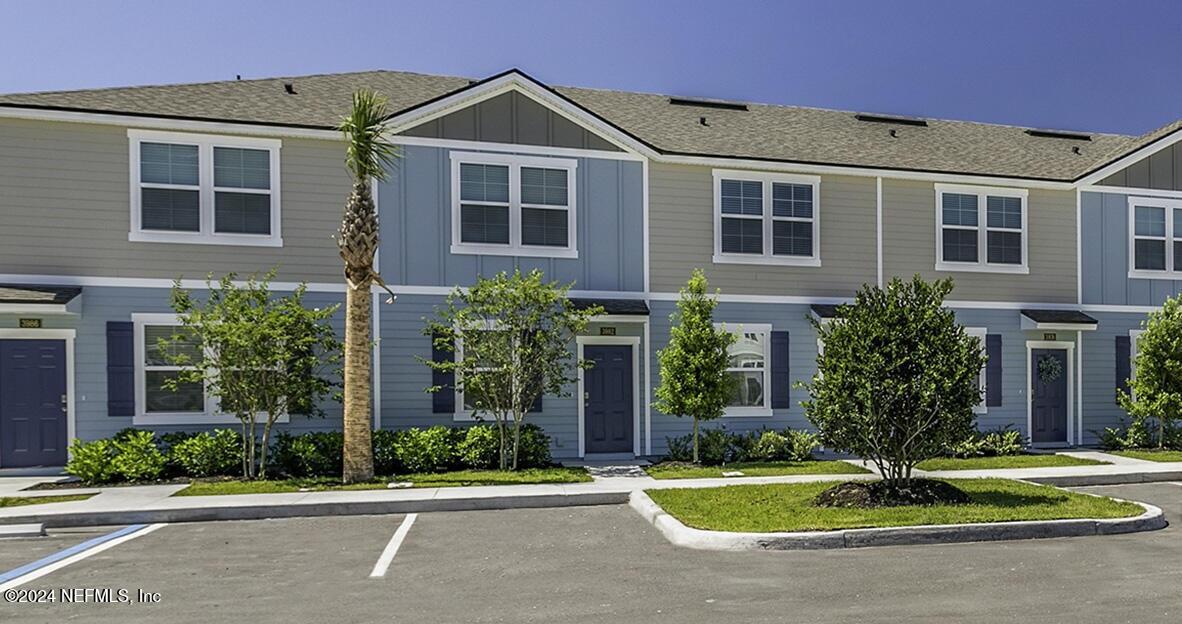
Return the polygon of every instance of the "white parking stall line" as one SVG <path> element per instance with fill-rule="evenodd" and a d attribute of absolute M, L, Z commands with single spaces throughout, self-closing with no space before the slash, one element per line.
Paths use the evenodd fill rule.
<path fill-rule="evenodd" d="M 381 578 L 385 576 L 387 571 L 405 538 L 411 527 L 417 518 L 417 514 L 411 513 L 406 515 L 403 521 L 393 535 L 381 554 L 371 571 L 370 578 Z"/>
<path fill-rule="evenodd" d="M 136 538 L 153 532 L 165 526 L 166 522 L 149 525 L 133 525 L 82 543 L 21 567 L 0 575 L 0 591 L 15 588 L 77 562 Z"/>

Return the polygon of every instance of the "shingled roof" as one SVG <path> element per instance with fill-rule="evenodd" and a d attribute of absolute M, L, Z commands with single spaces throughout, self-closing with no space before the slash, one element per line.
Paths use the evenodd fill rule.
<path fill-rule="evenodd" d="M 714 106 L 674 104 L 664 95 L 554 86 L 553 90 L 664 154 L 735 158 L 783 162 L 848 166 L 1063 181 L 1071 181 L 1182 127 L 1181 121 L 1138 137 L 1090 132 L 1086 141 L 1033 135 L 1024 127 L 925 118 L 926 126 L 861 121 L 855 112 L 749 103 L 739 110 Z M 351 92 L 366 86 L 390 97 L 392 110 L 403 111 L 478 83 L 466 78 L 391 71 L 370 71 L 280 78 L 7 95 L 0 96 L 0 106 L 108 113 L 196 120 L 208 120 L 321 129 L 334 128 L 349 106 Z"/>

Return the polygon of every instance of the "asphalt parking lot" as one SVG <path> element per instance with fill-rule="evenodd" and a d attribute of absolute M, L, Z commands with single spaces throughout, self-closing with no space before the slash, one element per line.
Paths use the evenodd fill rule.
<path fill-rule="evenodd" d="M 626 506 L 420 514 L 410 525 L 402 515 L 317 518 L 166 525 L 19 586 L 37 593 L 80 588 L 126 589 L 134 601 L 140 590 L 159 594 L 158 603 L 0 603 L 2 622 L 330 622 L 825 622 L 1093 622 L 1182 622 L 1182 529 L 1175 527 L 1144 534 L 983 544 L 894 547 L 841 551 L 719 553 L 674 548 Z M 0 573 L 120 528 L 51 531 L 51 537 L 0 541 Z M 1182 522 L 1182 485 L 1163 483 L 1083 489 L 1158 504 L 1176 525 Z M 383 576 L 370 576 L 403 523 L 404 537 Z"/>

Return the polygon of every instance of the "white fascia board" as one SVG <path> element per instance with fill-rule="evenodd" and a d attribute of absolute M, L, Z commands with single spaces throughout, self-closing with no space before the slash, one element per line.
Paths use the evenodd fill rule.
<path fill-rule="evenodd" d="M 66 111 L 11 107 L 0 107 L 0 118 L 113 125 L 122 127 L 177 131 L 302 138 L 343 141 L 343 135 L 339 131 L 243 123 L 193 120 L 184 120 L 156 117 L 109 113 L 98 113 L 78 111 Z"/>

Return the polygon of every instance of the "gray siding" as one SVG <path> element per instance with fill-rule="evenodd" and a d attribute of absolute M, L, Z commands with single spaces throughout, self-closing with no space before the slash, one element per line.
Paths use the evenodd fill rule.
<path fill-rule="evenodd" d="M 337 142 L 284 138 L 281 153 L 282 248 L 129 242 L 130 200 L 127 128 L 114 126 L 7 119 L 0 121 L 0 243 L 0 273 L 162 278 L 203 278 L 207 272 L 248 274 L 279 265 L 281 280 L 340 281 L 340 262 L 331 236 L 339 224 L 339 213 L 351 185 L 343 166 L 343 145 Z"/>
<path fill-rule="evenodd" d="M 936 195 L 932 182 L 883 179 L 884 231 L 884 276 L 908 278 L 918 273 L 928 279 L 954 277 L 956 287 L 950 298 L 954 300 L 1028 302 L 1045 303 L 1074 303 L 1077 299 L 1075 229 L 1075 200 L 1073 192 L 1030 189 L 1028 202 L 1029 275 L 936 271 Z"/>
<path fill-rule="evenodd" d="M 450 149 L 408 146 L 389 180 L 381 184 L 378 191 L 383 231 L 380 261 L 385 281 L 392 284 L 448 287 L 473 283 L 478 275 L 490 276 L 501 271 L 541 269 L 549 279 L 576 283 L 577 290 L 643 290 L 643 175 L 641 162 L 590 158 L 578 158 L 576 211 L 578 259 L 557 259 L 520 256 L 488 256 L 450 253 L 451 231 Z"/>
<path fill-rule="evenodd" d="M 1098 433 L 1106 427 L 1115 427 L 1129 424 L 1127 415 L 1116 401 L 1117 388 L 1115 338 L 1119 336 L 1129 337 L 1129 330 L 1141 328 L 1141 324 L 1146 318 L 1145 314 L 1123 313 L 1107 313 L 1087 312 L 1099 321 L 1098 330 L 1084 333 L 1083 404 L 1083 444 L 1098 444 Z"/>
<path fill-rule="evenodd" d="M 168 304 L 170 290 L 157 288 L 122 288 L 88 287 L 84 290 L 83 308 L 81 316 L 53 317 L 54 325 L 73 323 L 77 330 L 75 345 L 75 380 L 76 436 L 88 440 L 111 436 L 121 429 L 132 426 L 132 417 L 111 417 L 107 415 L 106 340 L 106 322 L 111 321 L 130 321 L 132 313 L 167 313 L 172 311 Z M 324 404 L 325 418 L 315 418 L 293 415 L 290 423 L 277 425 L 278 429 L 295 432 L 340 428 L 341 410 L 339 403 L 329 401 Z M 179 424 L 174 426 L 140 426 L 157 431 L 195 431 L 231 427 L 236 425 L 191 425 Z M 322 293 L 307 293 L 305 300 L 307 305 L 321 307 L 341 302 L 341 296 Z M 343 310 L 332 319 L 337 331 L 343 336 Z"/>
<path fill-rule="evenodd" d="M 432 413 L 432 395 L 425 391 L 431 384 L 431 370 L 421 361 L 431 357 L 431 338 L 422 334 L 426 318 L 434 316 L 435 308 L 444 302 L 444 297 L 403 295 L 393 305 L 381 305 L 381 336 L 380 347 L 381 361 L 380 382 L 382 386 L 381 407 L 381 420 L 383 429 L 398 429 L 436 425 L 463 426 L 467 421 L 456 422 L 452 414 Z M 542 412 L 528 414 L 527 421 L 541 426 L 552 439 L 552 450 L 555 458 L 575 458 L 578 454 L 578 409 L 572 384 L 566 397 L 545 396 Z M 635 434 L 639 437 L 643 434 L 644 355 L 646 347 L 642 342 L 639 356 L 641 427 Z M 616 328 L 617 336 L 642 336 L 642 325 L 632 323 L 605 323 Z M 587 335 L 599 335 L 599 324 L 592 324 L 587 331 Z"/>
<path fill-rule="evenodd" d="M 514 91 L 500 95 L 404 131 L 405 136 L 460 140 L 480 141 L 615 151 L 621 150 L 596 134 L 565 118 L 527 96 Z"/>
<path fill-rule="evenodd" d="M 1182 280 L 1128 278 L 1130 267 L 1128 253 L 1129 239 L 1127 195 L 1116 193 L 1101 193 L 1085 192 L 1081 194 L 1082 234 L 1083 304 L 1159 306 L 1169 297 L 1182 293 Z"/>
<path fill-rule="evenodd" d="M 1182 190 L 1182 147 L 1178 144 L 1174 144 L 1103 179 L 1100 185 L 1168 190 Z"/>
<path fill-rule="evenodd" d="M 650 287 L 655 292 L 675 292 L 685 283 L 694 267 L 705 270 L 712 286 L 727 294 L 741 294 L 849 297 L 865 283 L 876 281 L 875 179 L 839 176 L 823 176 L 820 185 L 820 245 L 821 267 L 792 267 L 772 265 L 713 264 L 714 236 L 713 177 L 710 167 L 651 163 L 650 168 Z"/>

